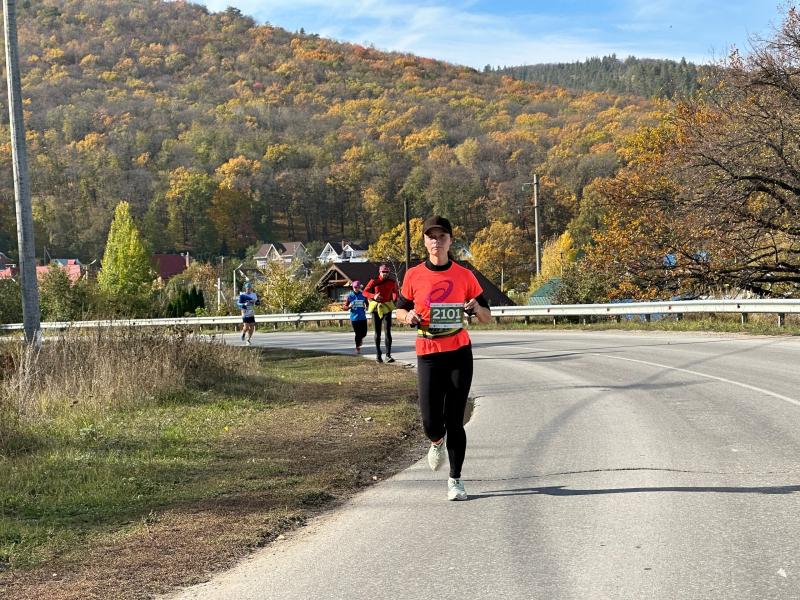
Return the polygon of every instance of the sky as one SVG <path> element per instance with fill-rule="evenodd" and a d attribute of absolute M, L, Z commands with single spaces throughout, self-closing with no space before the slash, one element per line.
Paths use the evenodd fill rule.
<path fill-rule="evenodd" d="M 328 38 L 374 47 L 380 50 L 404 52 L 477 68 L 543 63 L 583 61 L 587 58 L 615 54 L 622 59 L 626 57 L 682 59 L 697 63 L 707 63 L 725 57 L 733 45 L 746 52 L 753 37 L 768 38 L 786 13 L 780 0 L 377 0 L 193 0 L 216 12 L 232 5 L 261 24 L 266 23 L 292 31 L 301 29 Z"/>

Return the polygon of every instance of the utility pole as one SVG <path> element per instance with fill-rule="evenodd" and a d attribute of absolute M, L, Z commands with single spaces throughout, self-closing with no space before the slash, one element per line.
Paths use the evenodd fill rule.
<path fill-rule="evenodd" d="M 534 192 L 534 204 L 533 202 L 534 214 L 535 242 L 535 253 L 536 277 L 540 276 L 541 270 L 541 251 L 540 238 L 539 215 L 539 178 L 537 174 L 534 174 L 532 183 L 528 182 L 522 184 L 522 188 L 524 192 L 526 186 L 533 186 Z"/>
<path fill-rule="evenodd" d="M 41 340 L 39 295 L 36 275 L 34 235 L 23 116 L 21 82 L 19 68 L 15 0 L 3 0 L 6 60 L 14 187 L 15 191 L 17 230 L 23 316 L 23 320 L 26 342 L 38 344 Z"/>
<path fill-rule="evenodd" d="M 411 249 L 410 234 L 410 218 L 408 198 L 404 195 L 403 203 L 404 211 L 404 221 L 405 243 L 405 272 L 407 273 L 410 266 Z"/>
<path fill-rule="evenodd" d="M 538 278 L 541 273 L 541 251 L 540 236 L 539 213 L 539 179 L 537 174 L 534 174 L 534 179 L 533 183 L 534 191 L 534 214 L 535 240 L 536 262 L 536 274 Z"/>

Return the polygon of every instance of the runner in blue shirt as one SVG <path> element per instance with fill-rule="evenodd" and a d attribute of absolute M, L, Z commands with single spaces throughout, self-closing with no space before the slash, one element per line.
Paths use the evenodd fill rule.
<path fill-rule="evenodd" d="M 359 280 L 354 280 L 352 284 L 353 291 L 346 297 L 344 305 L 345 309 L 349 309 L 351 322 L 355 335 L 355 352 L 360 355 L 362 342 L 367 333 L 368 328 L 367 323 L 366 310 L 367 300 L 362 292 L 363 286 Z"/>
<path fill-rule="evenodd" d="M 238 298 L 237 303 L 241 311 L 243 323 L 242 327 L 241 340 L 246 341 L 247 345 L 251 345 L 251 339 L 255 329 L 255 314 L 254 309 L 255 305 L 260 304 L 258 296 L 253 290 L 252 282 L 246 281 L 243 286 L 243 291 Z"/>

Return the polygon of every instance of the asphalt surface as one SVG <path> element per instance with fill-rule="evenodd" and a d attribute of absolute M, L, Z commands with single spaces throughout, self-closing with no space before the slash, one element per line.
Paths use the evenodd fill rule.
<path fill-rule="evenodd" d="M 178 599 L 228 600 L 389 599 L 745 599 L 800 598 L 800 339 L 686 334 L 554 332 L 473 332 L 476 409 L 467 427 L 468 447 L 463 474 L 470 499 L 463 503 L 446 501 L 446 466 L 434 474 L 423 461 L 362 493 L 345 506 L 261 550 L 230 571 L 170 597 Z M 350 333 L 257 334 L 255 344 L 349 352 Z M 412 338 L 406 331 L 395 333 L 395 358 L 413 362 Z"/>

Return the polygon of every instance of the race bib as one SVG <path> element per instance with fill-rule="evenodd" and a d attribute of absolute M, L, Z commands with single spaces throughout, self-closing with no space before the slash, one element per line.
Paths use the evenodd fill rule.
<path fill-rule="evenodd" d="M 351 307 L 358 309 L 358 308 L 362 308 L 365 306 L 365 302 L 362 300 L 355 300 L 351 303 Z"/>
<path fill-rule="evenodd" d="M 463 327 L 464 308 L 462 303 L 431 303 L 430 308 L 430 318 L 429 329 L 455 329 Z"/>

